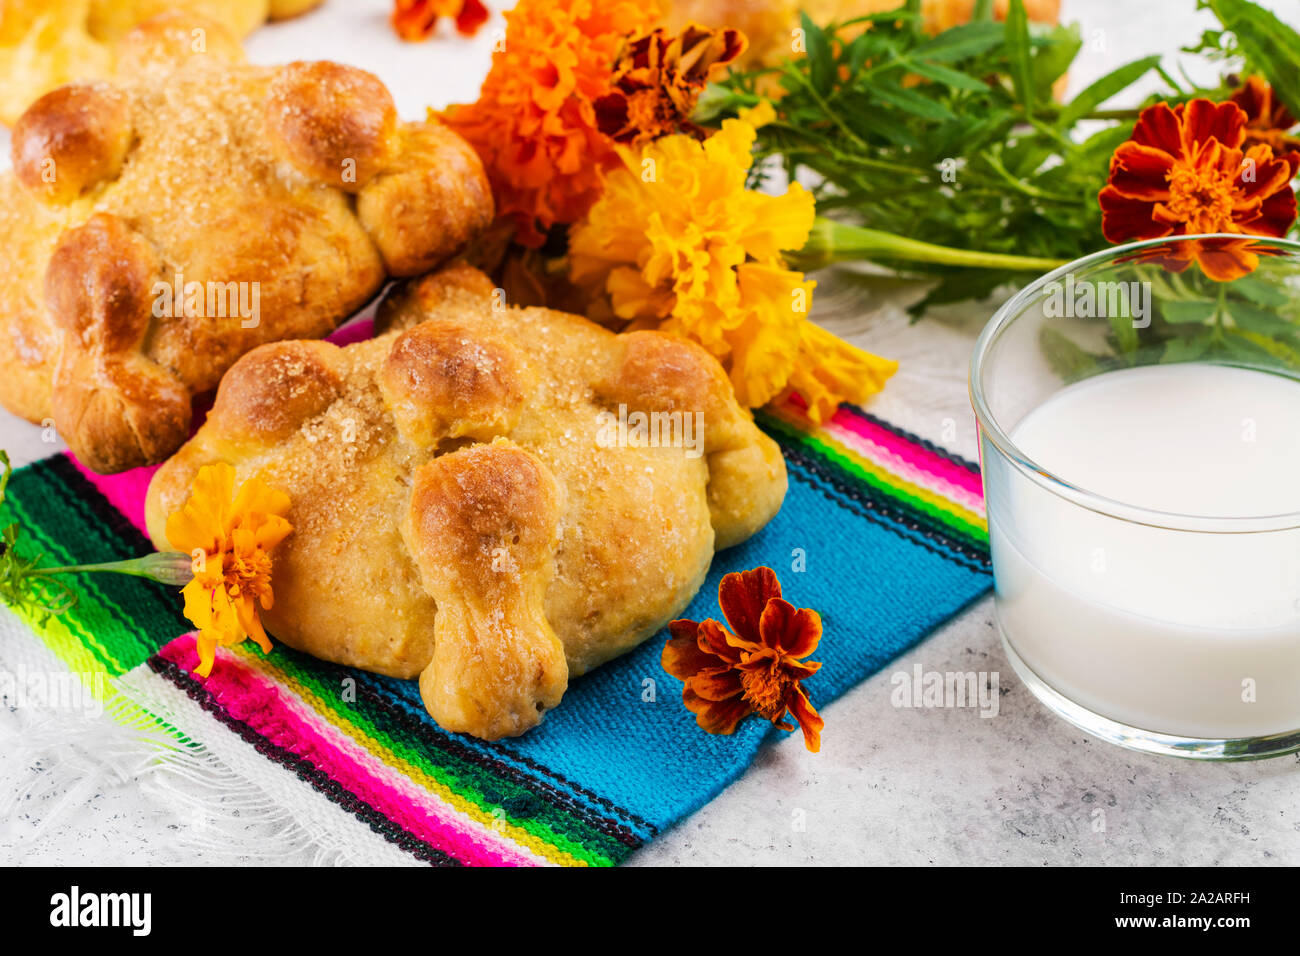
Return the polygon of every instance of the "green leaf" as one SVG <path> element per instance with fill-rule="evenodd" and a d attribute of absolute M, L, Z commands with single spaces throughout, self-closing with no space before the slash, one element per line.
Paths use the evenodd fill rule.
<path fill-rule="evenodd" d="M 1131 138 L 1133 128 L 1128 124 L 1121 125 L 1101 130 L 1080 144 L 1074 154 L 1078 162 L 1089 163 L 1098 160 L 1103 172 L 1108 167 L 1109 159 L 1121 143 Z"/>
<path fill-rule="evenodd" d="M 920 62 L 913 60 L 908 60 L 907 69 L 911 72 L 954 89 L 958 89 L 976 92 L 987 92 L 988 86 L 983 81 L 960 71 L 948 68 L 935 63 Z"/>
<path fill-rule="evenodd" d="M 874 98 L 920 118 L 941 121 L 955 118 L 954 114 L 941 103 L 911 90 L 905 89 L 892 83 L 878 82 L 867 88 L 867 92 Z"/>
<path fill-rule="evenodd" d="M 1300 115 L 1300 35 L 1270 12 L 1247 0 L 1209 0 L 1209 5 L 1222 24 L 1236 36 L 1239 46 L 1249 59 L 1261 68 L 1278 96 L 1294 115 Z"/>
<path fill-rule="evenodd" d="M 919 19 L 919 15 L 902 8 L 889 10 L 859 15 L 839 22 L 837 27 L 842 28 L 868 23 L 874 24 L 878 23 L 891 25 L 900 22 L 904 23 Z"/>
<path fill-rule="evenodd" d="M 1250 347 L 1292 368 L 1300 368 L 1300 351 L 1286 344 L 1249 330 L 1239 328 L 1227 330 L 1228 338 L 1225 344 L 1231 346 L 1248 342 Z M 1241 348 L 1238 354 L 1248 352 L 1249 348 Z"/>
<path fill-rule="evenodd" d="M 1199 337 L 1190 339 L 1171 339 L 1165 343 L 1160 360 L 1164 364 L 1195 361 L 1206 353 L 1209 343 L 1209 337 L 1204 335 Z"/>
<path fill-rule="evenodd" d="M 1266 336 L 1275 336 L 1295 333 L 1296 327 L 1278 315 L 1275 311 L 1238 301 L 1225 303 L 1224 313 L 1233 319 L 1240 328 Z"/>
<path fill-rule="evenodd" d="M 906 25 L 914 37 L 920 37 L 922 32 L 921 13 L 921 0 L 906 0 L 903 9 L 910 15 L 911 19 Z"/>
<path fill-rule="evenodd" d="M 1031 43 L 1027 16 L 1023 0 L 1011 0 L 1008 11 L 1005 26 L 1005 41 L 1012 79 L 1017 101 L 1028 111 L 1032 109 L 1035 100 L 1031 56 Z"/>
<path fill-rule="evenodd" d="M 805 13 L 801 12 L 801 25 L 804 35 L 808 66 L 811 83 L 819 95 L 825 96 L 830 90 L 834 75 L 834 65 L 830 45 L 823 30 Z"/>
<path fill-rule="evenodd" d="M 1160 62 L 1160 55 L 1146 57 L 1122 66 L 1100 78 L 1082 91 L 1062 110 L 1057 120 L 1057 128 L 1068 128 L 1115 95 L 1126 89 Z"/>
<path fill-rule="evenodd" d="M 843 105 L 843 118 L 856 135 L 864 139 L 878 137 L 896 145 L 914 149 L 919 148 L 920 142 L 897 117 L 877 108 L 875 103 L 868 97 L 855 91 L 841 95 L 840 101 Z"/>
<path fill-rule="evenodd" d="M 1077 24 L 1072 24 L 1067 26 L 1055 26 L 1047 33 L 1045 44 L 1037 50 L 1033 59 L 1033 80 L 1037 90 L 1050 90 L 1059 78 L 1067 72 L 1082 46 L 1082 41 Z"/>
<path fill-rule="evenodd" d="M 993 0 L 977 0 L 970 19 L 974 22 L 984 22 L 993 20 Z"/>
<path fill-rule="evenodd" d="M 1254 277 L 1247 277 L 1236 279 L 1231 286 L 1233 293 L 1238 293 L 1259 304 L 1276 308 L 1288 305 L 1292 300 L 1292 296 L 1282 288 Z"/>
<path fill-rule="evenodd" d="M 849 73 L 850 83 L 857 77 L 871 52 L 870 30 L 858 36 L 849 46 Z"/>
<path fill-rule="evenodd" d="M 1214 316 L 1217 305 L 1213 300 L 1188 299 L 1166 301 L 1161 304 L 1162 313 L 1166 321 L 1173 324 L 1188 324 L 1205 322 Z"/>
<path fill-rule="evenodd" d="M 1059 331 L 1049 326 L 1045 325 L 1040 328 L 1039 335 L 1040 347 L 1050 366 L 1065 382 L 1070 383 L 1101 372 L 1101 363 L 1099 358 L 1089 353 Z"/>
<path fill-rule="evenodd" d="M 1134 318 L 1128 314 L 1110 314 L 1108 318 L 1118 350 L 1125 355 L 1130 355 L 1138 350 L 1139 342 L 1138 330 L 1134 327 Z"/>
<path fill-rule="evenodd" d="M 1004 42 L 1005 32 L 1001 25 L 990 22 L 962 24 L 949 29 L 912 49 L 909 55 L 917 60 L 952 62 L 977 56 L 999 47 Z"/>

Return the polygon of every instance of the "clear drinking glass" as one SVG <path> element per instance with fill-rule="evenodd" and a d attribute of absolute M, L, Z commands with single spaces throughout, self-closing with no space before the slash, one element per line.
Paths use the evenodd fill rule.
<path fill-rule="evenodd" d="M 1217 514 L 1182 513 L 1154 481 L 1137 502 L 1108 497 L 1032 460 L 1014 437 L 1025 419 L 1064 390 L 1087 380 L 1090 390 L 1116 381 L 1097 376 L 1155 365 L 1173 367 L 1156 375 L 1222 375 L 1224 367 L 1267 373 L 1266 387 L 1300 388 L 1300 244 L 1235 236 L 1200 236 L 1130 244 L 1083 258 L 1041 278 L 1008 300 L 984 329 L 971 360 L 971 397 L 978 422 L 999 624 L 1007 654 L 1016 672 L 1048 708 L 1090 733 L 1134 749 L 1208 759 L 1250 759 L 1300 750 L 1300 474 L 1294 475 L 1294 505 L 1258 514 L 1245 499 Z M 1105 450 L 1109 437 L 1130 436 L 1123 414 L 1106 427 L 1073 434 L 1063 426 L 1055 441 Z M 1254 266 L 1231 281 L 1212 281 L 1192 253 Z M 1150 401 L 1178 401 L 1175 389 Z M 1276 401 L 1262 411 L 1285 416 Z M 1243 442 L 1251 422 L 1243 416 Z"/>

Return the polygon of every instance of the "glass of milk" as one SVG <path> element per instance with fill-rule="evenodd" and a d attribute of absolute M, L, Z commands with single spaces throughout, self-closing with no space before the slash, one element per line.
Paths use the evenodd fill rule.
<path fill-rule="evenodd" d="M 1250 759 L 1300 750 L 1300 244 L 1238 237 L 1178 237 L 1119 247 L 1077 261 L 1034 282 L 1006 303 L 982 332 L 971 363 L 971 396 L 978 421 L 1000 630 L 1012 667 L 1046 706 L 1095 735 L 1135 749 L 1207 759 Z M 1227 253 L 1251 270 L 1229 281 L 1211 281 L 1196 260 L 1198 249 Z"/>

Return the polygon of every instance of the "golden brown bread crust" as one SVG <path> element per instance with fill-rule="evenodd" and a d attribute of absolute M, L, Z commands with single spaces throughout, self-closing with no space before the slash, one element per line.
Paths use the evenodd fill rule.
<path fill-rule="evenodd" d="M 66 423 L 67 434 L 76 436 L 81 461 L 98 472 L 115 472 L 135 465 L 140 457 L 158 461 L 186 439 L 190 422 L 190 395 L 180 382 L 140 352 L 139 345 L 149 325 L 152 280 L 158 265 L 151 246 L 114 215 L 99 212 L 83 225 L 65 232 L 51 258 L 45 277 L 46 314 L 63 335 L 53 379 L 51 411 L 56 422 Z"/>
<path fill-rule="evenodd" d="M 522 411 L 532 378 L 521 353 L 508 342 L 455 324 L 426 322 L 399 335 L 381 367 L 379 385 L 399 431 L 415 444 L 432 445 L 446 438 L 470 438 L 483 441 L 512 431 Z"/>
<path fill-rule="evenodd" d="M 118 175 L 132 139 L 128 101 L 122 92 L 105 83 L 61 87 L 44 96 L 20 118 L 12 133 L 12 157 L 14 171 L 21 185 L 48 203 L 66 204 L 100 182 L 113 179 Z"/>
<path fill-rule="evenodd" d="M 462 251 L 492 220 L 493 199 L 479 159 L 472 147 L 449 128 L 434 121 L 406 124 L 398 132 L 398 152 L 409 161 L 382 169 L 357 196 L 357 215 L 378 249 L 388 272 L 400 276 L 413 276 L 429 271 Z"/>
<path fill-rule="evenodd" d="M 240 481 L 256 475 L 290 496 L 293 533 L 274 553 L 276 602 L 264 619 L 275 637 L 319 657 L 399 677 L 418 677 L 427 709 L 446 728 L 491 738 L 522 733 L 558 702 L 569 680 L 639 644 L 680 613 L 703 581 L 715 549 L 748 538 L 778 511 L 787 485 L 782 454 L 736 402 L 728 379 L 711 355 L 692 343 L 656 331 L 617 335 L 579 317 L 544 309 L 506 308 L 486 276 L 460 263 L 399 286 L 379 305 L 377 338 L 343 348 L 316 342 L 286 342 L 254 349 L 228 372 L 206 424 L 153 477 L 145 509 L 155 545 L 166 548 L 165 517 L 182 504 L 198 468 L 220 460 L 232 464 Z M 676 442 L 610 438 L 609 423 L 639 413 L 677 419 Z"/>
<path fill-rule="evenodd" d="M 189 416 L 176 402 L 212 388 L 237 357 L 267 341 L 324 336 L 376 294 L 389 275 L 410 275 L 455 254 L 492 219 L 491 196 L 478 158 L 453 132 L 426 124 L 401 124 L 386 89 L 369 73 L 331 63 L 260 69 L 211 57 L 171 73 L 150 72 L 129 83 L 69 86 L 42 97 L 20 120 L 13 134 L 14 174 L 1 177 L 0 238 L 11 260 L 0 280 L 0 404 L 37 422 L 53 415 L 60 434 L 89 468 L 112 471 L 160 461 L 184 440 Z M 119 298 L 97 303 L 86 275 Z"/>
<path fill-rule="evenodd" d="M 210 417 L 230 442 L 255 447 L 283 439 L 296 432 L 301 423 L 323 412 L 336 398 L 343 383 L 333 367 L 333 354 L 338 348 L 327 342 L 296 342 L 271 343 L 256 349 L 257 361 L 237 362 L 221 381 Z M 274 389 L 267 389 L 267 383 L 277 383 Z"/>
<path fill-rule="evenodd" d="M 515 736 L 537 724 L 544 712 L 557 705 L 567 687 L 568 669 L 564 647 L 546 618 L 545 591 L 553 576 L 560 515 L 559 492 L 553 475 L 535 456 L 503 439 L 439 456 L 416 470 L 404 536 L 419 568 L 424 587 L 437 603 L 433 658 L 420 674 L 421 693 L 431 714 L 444 729 L 491 738 Z"/>
<path fill-rule="evenodd" d="M 289 63 L 273 79 L 266 104 L 266 126 L 273 150 L 279 158 L 309 178 L 352 192 L 360 191 L 388 162 L 394 151 L 398 120 L 396 108 L 386 87 L 371 73 L 326 61 Z"/>

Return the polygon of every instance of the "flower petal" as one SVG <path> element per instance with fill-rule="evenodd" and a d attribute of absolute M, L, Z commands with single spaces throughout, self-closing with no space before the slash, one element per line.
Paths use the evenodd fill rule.
<path fill-rule="evenodd" d="M 1181 138 L 1184 156 L 1192 156 L 1198 146 L 1211 139 L 1216 140 L 1226 148 L 1235 149 L 1241 146 L 1245 138 L 1246 113 L 1233 102 L 1215 103 L 1209 99 L 1197 98 L 1183 106 Z"/>
<path fill-rule="evenodd" d="M 1253 272 L 1258 264 L 1258 256 L 1251 250 L 1252 240 L 1201 240 L 1196 243 L 1195 259 L 1207 277 L 1218 282 L 1229 282 Z"/>
<path fill-rule="evenodd" d="M 191 494 L 179 510 L 168 516 L 165 532 L 172 547 L 188 552 L 200 549 L 207 551 L 217 550 L 218 543 L 228 531 L 230 502 L 233 494 L 235 470 L 229 463 L 219 462 L 200 468 L 191 483 Z"/>
<path fill-rule="evenodd" d="M 216 640 L 200 632 L 196 637 L 196 648 L 200 661 L 193 673 L 206 679 L 210 674 L 215 662 L 215 654 Z"/>
<path fill-rule="evenodd" d="M 733 733 L 741 720 L 753 713 L 752 705 L 742 696 L 714 702 L 705 700 L 687 690 L 683 692 L 683 702 L 688 710 L 696 714 L 698 726 L 710 734 L 729 735 Z"/>
<path fill-rule="evenodd" d="M 802 658 L 816 649 L 822 633 L 821 617 L 812 609 L 797 609 L 787 601 L 776 597 L 768 602 L 762 613 L 759 627 L 762 643 L 768 647 L 781 649 L 787 657 Z"/>
<path fill-rule="evenodd" d="M 1153 147 L 1175 156 L 1182 153 L 1179 117 L 1167 103 L 1161 102 L 1142 111 L 1135 126 L 1132 141 L 1140 145 Z"/>
<path fill-rule="evenodd" d="M 824 720 L 813 706 L 801 686 L 796 685 L 790 698 L 789 705 L 790 712 L 802 729 L 807 750 L 815 753 L 820 751 L 821 732 L 824 727 Z"/>
<path fill-rule="evenodd" d="M 1262 235 L 1280 238 L 1285 236 L 1297 218 L 1297 196 L 1289 187 L 1275 193 L 1264 200 L 1260 207 L 1259 214 L 1250 224 L 1250 232 Z"/>
<path fill-rule="evenodd" d="M 1271 110 L 1270 106 L 1272 97 L 1271 88 L 1261 76 L 1251 76 L 1245 81 L 1244 85 L 1231 96 L 1231 101 L 1237 104 L 1247 115 L 1248 122 L 1253 124 L 1257 121 L 1268 121 Z"/>
<path fill-rule="evenodd" d="M 688 685 L 691 691 L 702 699 L 712 701 L 721 701 L 743 693 L 743 688 L 739 671 L 729 668 L 716 668 L 702 671 L 689 680 Z"/>
<path fill-rule="evenodd" d="M 254 601 L 249 597 L 244 597 L 239 600 L 233 602 L 235 607 L 240 625 L 247 636 L 255 641 L 264 653 L 271 653 L 272 647 L 261 623 Z"/>
<path fill-rule="evenodd" d="M 1108 185 L 1099 192 L 1098 200 L 1102 213 L 1102 233 L 1109 242 L 1120 243 L 1141 239 L 1160 238 L 1174 233 L 1173 227 L 1156 221 L 1153 216 L 1154 204 L 1125 197 L 1112 186 Z"/>
<path fill-rule="evenodd" d="M 1167 200 L 1169 196 L 1168 178 L 1174 162 L 1174 158 L 1163 150 L 1141 145 L 1131 141 L 1122 144 L 1116 150 L 1111 161 L 1110 184 L 1116 191 L 1127 198 L 1153 202 Z"/>
<path fill-rule="evenodd" d="M 668 625 L 672 636 L 666 643 L 661 655 L 661 664 L 668 673 L 682 681 L 686 681 L 692 678 L 703 669 L 718 666 L 720 658 L 700 648 L 697 638 L 698 622 L 686 620 L 677 620 Z"/>
<path fill-rule="evenodd" d="M 723 576 L 719 586 L 719 604 L 726 619 L 737 636 L 750 643 L 761 644 L 760 620 L 764 609 L 770 599 L 781 597 L 781 587 L 775 572 L 769 567 L 763 566 L 739 573 L 733 572 Z"/>
<path fill-rule="evenodd" d="M 1284 157 L 1274 157 L 1270 148 L 1263 145 L 1255 145 L 1248 150 L 1236 178 L 1238 196 L 1234 209 L 1244 209 L 1258 202 L 1261 198 L 1270 196 L 1288 187 L 1295 174 L 1295 166 Z"/>
<path fill-rule="evenodd" d="M 230 512 L 235 516 L 258 514 L 270 516 L 280 516 L 289 510 L 290 500 L 286 494 L 265 484 L 259 476 L 253 476 L 241 484 Z M 231 474 L 233 480 L 233 468 Z"/>
<path fill-rule="evenodd" d="M 756 646 L 735 636 L 721 626 L 719 622 L 710 619 L 700 623 L 698 638 L 701 649 L 714 655 L 733 666 L 740 661 L 743 650 Z"/>

